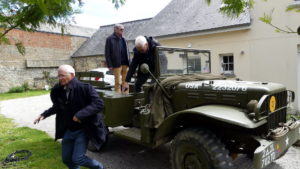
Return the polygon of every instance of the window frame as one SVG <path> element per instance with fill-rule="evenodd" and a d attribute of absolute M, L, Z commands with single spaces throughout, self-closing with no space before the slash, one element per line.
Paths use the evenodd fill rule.
<path fill-rule="evenodd" d="M 226 54 L 222 54 L 218 55 L 220 56 L 221 74 L 228 76 L 234 76 L 234 57 L 233 53 L 230 53 Z M 224 57 L 228 57 L 227 60 L 226 64 L 225 62 L 224 64 Z M 232 57 L 232 61 L 230 61 L 230 57 Z M 224 65 L 227 65 L 227 69 L 225 68 L 226 66 Z M 232 69 L 231 67 L 230 65 L 232 65 Z"/>

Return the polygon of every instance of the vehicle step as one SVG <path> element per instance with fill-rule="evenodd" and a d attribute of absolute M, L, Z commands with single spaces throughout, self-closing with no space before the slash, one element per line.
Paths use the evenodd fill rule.
<path fill-rule="evenodd" d="M 122 130 L 114 131 L 114 135 L 118 136 L 116 137 L 121 137 L 127 140 L 133 141 L 137 143 L 141 143 L 141 130 L 139 128 L 135 128 L 133 127 L 131 128 L 127 128 Z"/>

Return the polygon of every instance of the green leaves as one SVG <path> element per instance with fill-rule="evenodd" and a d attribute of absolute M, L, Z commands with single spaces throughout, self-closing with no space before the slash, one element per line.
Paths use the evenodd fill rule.
<path fill-rule="evenodd" d="M 221 12 L 229 16 L 235 17 L 233 16 L 238 16 L 246 10 L 252 8 L 253 8 L 254 2 L 254 0 L 222 0 L 223 4 L 223 5 L 220 9 Z"/>
<path fill-rule="evenodd" d="M 8 38 L 4 36 L 1 38 L 0 39 L 0 45 L 10 45 L 10 42 Z"/>
<path fill-rule="evenodd" d="M 206 2 L 209 6 L 211 4 L 211 0 L 206 0 Z"/>
<path fill-rule="evenodd" d="M 235 17 L 239 16 L 242 13 L 251 8 L 253 8 L 254 2 L 254 0 L 222 0 L 222 6 L 220 8 L 220 12 L 228 16 Z M 208 5 L 210 5 L 211 1 L 212 0 L 205 0 Z"/>
<path fill-rule="evenodd" d="M 126 0 L 112 0 L 112 3 L 115 4 L 115 8 L 117 9 L 121 6 L 125 4 Z"/>
<path fill-rule="evenodd" d="M 259 18 L 259 20 L 267 24 L 271 24 L 272 22 L 272 15 L 274 11 L 274 9 L 271 9 L 273 10 L 269 13 L 271 14 L 268 14 L 264 13 L 264 16 Z"/>
<path fill-rule="evenodd" d="M 78 12 L 77 8 L 82 4 L 81 0 L 20 0 L 1 0 L 0 5 L 0 27 L 4 28 L 0 30 L 0 44 L 11 44 L 10 39 L 5 36 L 10 31 L 16 28 L 26 31 L 32 32 L 39 28 L 41 24 L 48 24 L 54 26 L 69 24 L 71 23 L 71 17 Z M 23 55 L 25 54 L 25 48 L 19 40 L 12 40 L 16 42 L 14 44 L 17 48 L 19 52 Z"/>
<path fill-rule="evenodd" d="M 277 26 L 272 23 L 272 15 L 274 11 L 274 8 L 273 8 L 270 13 L 271 14 L 268 14 L 264 13 L 264 16 L 259 18 L 259 20 L 273 27 L 274 29 L 275 27 L 275 32 L 284 33 L 296 33 L 298 32 L 293 31 L 290 27 L 286 27 L 286 29 L 281 28 Z M 300 35 L 299 32 L 297 33 Z M 299 31 L 299 28 L 298 29 Z"/>
<path fill-rule="evenodd" d="M 14 45 L 16 46 L 18 51 L 21 55 L 25 55 L 26 49 L 25 51 L 25 47 L 24 47 L 22 42 L 18 42 Z"/>
<path fill-rule="evenodd" d="M 296 12 L 300 12 L 300 4 L 294 4 L 296 5 L 291 5 L 286 8 L 287 13 L 288 12 L 292 11 Z"/>
<path fill-rule="evenodd" d="M 59 25 L 62 29 L 62 32 L 64 32 L 64 25 L 72 23 L 72 16 L 81 12 L 78 10 L 83 4 L 83 0 L 0 0 L 0 45 L 7 45 L 11 44 L 10 39 L 6 37 L 7 33 L 16 28 L 26 31 L 32 32 L 39 28 L 41 24 L 48 24 L 55 27 Z M 25 48 L 20 41 L 14 39 L 15 45 L 20 53 L 23 55 L 25 54 Z M 125 0 L 112 0 L 112 1 L 117 9 L 127 1 Z"/>

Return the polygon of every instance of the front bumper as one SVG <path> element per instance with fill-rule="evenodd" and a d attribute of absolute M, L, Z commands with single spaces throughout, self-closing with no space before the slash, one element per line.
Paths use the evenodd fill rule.
<path fill-rule="evenodd" d="M 288 149 L 290 147 L 298 140 L 300 140 L 300 125 L 297 126 L 297 127 L 291 130 L 284 136 L 277 140 L 268 140 L 259 138 L 255 138 L 260 144 L 260 146 L 255 150 L 254 155 L 253 162 L 255 169 L 261 169 L 265 167 L 275 160 L 283 155 Z M 297 121 L 297 123 L 300 123 L 300 121 Z"/>

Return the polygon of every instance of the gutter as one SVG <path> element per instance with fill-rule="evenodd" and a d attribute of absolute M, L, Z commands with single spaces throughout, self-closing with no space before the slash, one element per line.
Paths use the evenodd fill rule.
<path fill-rule="evenodd" d="M 163 35 L 155 36 L 155 38 L 162 39 L 167 40 L 165 39 L 182 38 L 194 36 L 199 36 L 215 34 L 220 33 L 232 32 L 234 31 L 247 30 L 251 28 L 251 23 L 246 23 L 236 26 L 237 25 L 233 26 L 221 27 L 209 29 L 197 31 L 188 32 L 184 32 L 175 34 Z"/>

